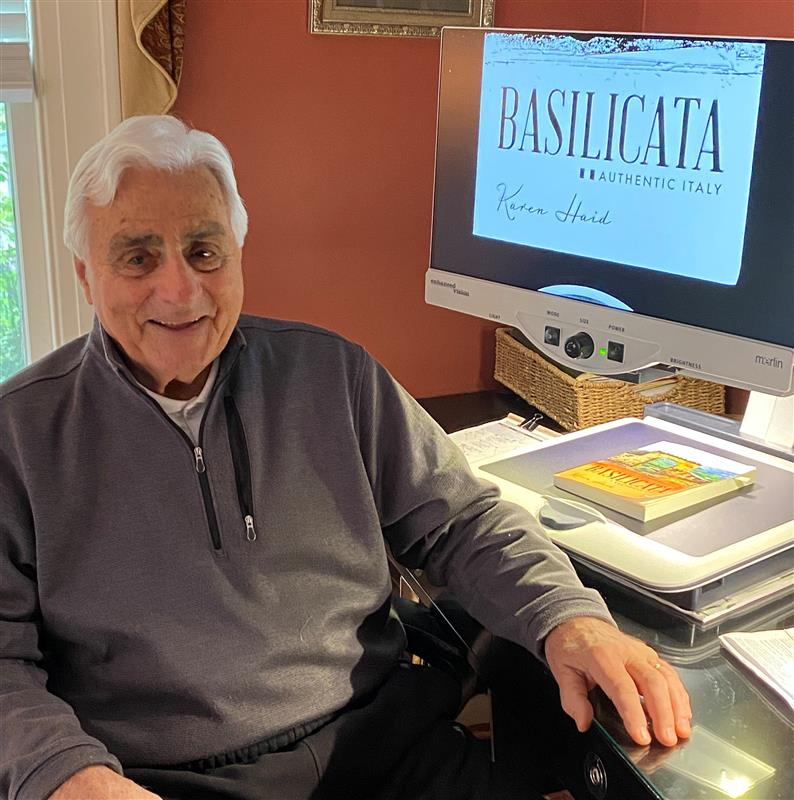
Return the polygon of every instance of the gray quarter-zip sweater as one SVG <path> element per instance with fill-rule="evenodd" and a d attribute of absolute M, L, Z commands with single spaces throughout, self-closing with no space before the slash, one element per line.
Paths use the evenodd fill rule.
<path fill-rule="evenodd" d="M 226 752 L 287 731 L 290 736 L 380 685 L 405 644 L 402 629 L 389 613 L 390 583 L 383 540 L 406 565 L 425 567 L 434 583 L 448 585 L 469 612 L 492 630 L 538 653 L 544 636 L 564 619 L 583 614 L 610 619 L 598 594 L 581 587 L 566 558 L 523 511 L 498 499 L 496 488 L 472 477 L 460 452 L 386 371 L 359 347 L 334 334 L 304 324 L 243 317 L 223 354 L 196 446 L 133 381 L 112 342 L 97 323 L 91 335 L 70 343 L 0 386 L 0 793 L 12 800 L 41 800 L 81 767 L 97 763 L 115 767 L 177 763 Z"/>

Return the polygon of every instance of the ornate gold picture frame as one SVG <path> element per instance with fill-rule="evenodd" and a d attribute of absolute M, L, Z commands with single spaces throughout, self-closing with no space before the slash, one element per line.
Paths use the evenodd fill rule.
<path fill-rule="evenodd" d="M 410 37 L 438 37 L 442 26 L 493 26 L 494 0 L 309 0 L 309 28 L 311 33 L 391 36 Z"/>

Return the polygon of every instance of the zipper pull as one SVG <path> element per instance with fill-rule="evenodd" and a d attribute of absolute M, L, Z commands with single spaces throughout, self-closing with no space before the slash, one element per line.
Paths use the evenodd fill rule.
<path fill-rule="evenodd" d="M 203 455 L 202 448 L 198 446 L 194 447 L 195 466 L 197 473 L 204 473 L 206 469 L 204 460 Z"/>
<path fill-rule="evenodd" d="M 254 523 L 253 516 L 249 514 L 244 517 L 244 520 L 246 528 L 246 537 L 247 541 L 252 542 L 257 538 L 256 533 L 254 527 Z"/>

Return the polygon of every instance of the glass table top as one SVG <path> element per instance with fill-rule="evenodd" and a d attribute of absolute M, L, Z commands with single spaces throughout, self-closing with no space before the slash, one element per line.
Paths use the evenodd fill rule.
<path fill-rule="evenodd" d="M 630 610 L 624 600 L 608 599 L 610 608 L 622 630 L 645 641 L 677 668 L 690 695 L 694 716 L 692 738 L 670 749 L 657 745 L 639 747 L 629 739 L 611 703 L 603 696 L 596 698 L 596 722 L 613 745 L 621 751 L 653 794 L 665 800 L 697 800 L 709 798 L 745 798 L 749 800 L 792 800 L 794 796 L 794 714 L 780 698 L 725 654 L 719 645 L 718 634 L 731 630 L 760 630 L 790 627 L 794 622 L 794 598 L 789 596 L 752 613 L 727 622 L 709 631 L 698 630 L 689 622 L 670 615 L 654 615 L 651 622 L 641 605 L 635 603 Z"/>

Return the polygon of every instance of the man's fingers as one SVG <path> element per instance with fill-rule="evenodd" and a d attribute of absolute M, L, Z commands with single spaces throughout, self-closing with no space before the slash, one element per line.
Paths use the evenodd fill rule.
<path fill-rule="evenodd" d="M 626 666 L 644 699 L 646 712 L 650 719 L 654 734 L 658 741 L 669 746 L 674 745 L 679 737 L 686 738 L 692 733 L 690 721 L 692 716 L 688 695 L 676 671 L 665 662 L 660 659 L 652 663 L 640 662 Z"/>
<path fill-rule="evenodd" d="M 624 723 L 626 730 L 634 741 L 642 745 L 647 745 L 651 742 L 646 715 L 638 693 L 637 685 L 621 663 L 602 666 L 594 677 L 599 685 L 612 702 Z"/>
<path fill-rule="evenodd" d="M 627 665 L 628 670 L 645 702 L 645 708 L 652 724 L 654 735 L 659 742 L 668 746 L 674 745 L 677 741 L 674 712 L 668 682 L 670 678 L 660 660 L 653 664 L 645 662 Z"/>
<path fill-rule="evenodd" d="M 678 738 L 688 738 L 691 733 L 691 726 L 692 712 L 688 694 L 676 670 L 665 662 L 661 662 L 662 673 L 667 681 L 673 711 L 675 728 Z"/>
<path fill-rule="evenodd" d="M 583 732 L 589 728 L 592 721 L 594 712 L 588 697 L 588 688 L 586 680 L 579 674 L 571 670 L 567 670 L 557 678 L 559 688 L 561 705 L 563 709 L 576 723 L 578 731 Z"/>
<path fill-rule="evenodd" d="M 651 743 L 651 736 L 648 730 L 648 720 L 640 695 L 643 690 L 637 677 L 623 662 L 615 659 L 611 653 L 593 662 L 593 677 L 615 707 L 629 735 L 638 744 L 646 745 Z M 663 693 L 664 678 L 649 664 L 649 672 L 645 673 L 646 680 L 644 686 L 654 685 L 656 706 L 662 706 L 661 697 Z"/>

